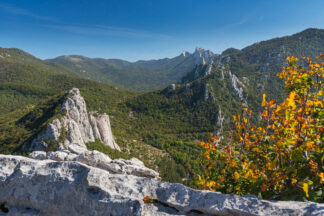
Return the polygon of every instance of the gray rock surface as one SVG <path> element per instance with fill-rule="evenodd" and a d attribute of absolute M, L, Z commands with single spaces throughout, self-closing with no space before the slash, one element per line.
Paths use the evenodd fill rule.
<path fill-rule="evenodd" d="M 216 125 L 218 126 L 218 130 L 216 132 L 217 137 L 218 135 L 218 139 L 217 143 L 218 143 L 224 139 L 223 132 L 223 123 L 225 119 L 223 115 L 222 114 L 221 108 L 219 104 L 218 106 L 218 112 L 216 114 Z"/>
<path fill-rule="evenodd" d="M 99 114 L 95 113 L 95 114 L 97 117 L 94 116 L 94 114 L 90 114 L 89 118 L 95 138 L 98 139 L 113 149 L 116 149 L 120 151 L 120 148 L 116 142 L 115 142 L 111 129 L 109 117 L 107 114 Z"/>
<path fill-rule="evenodd" d="M 242 101 L 243 99 L 243 88 L 245 87 L 243 83 L 238 79 L 236 75 L 231 73 L 231 71 L 228 71 L 228 73 L 230 77 L 232 85 L 233 89 L 234 87 L 235 94 L 237 94 Z"/>
<path fill-rule="evenodd" d="M 212 51 L 203 49 L 198 47 L 196 47 L 195 52 L 194 51 L 193 55 L 195 59 L 195 63 L 198 65 L 202 64 L 204 65 L 212 62 L 212 61 L 217 55 L 218 54 L 214 54 Z"/>
<path fill-rule="evenodd" d="M 196 67 L 195 73 L 194 77 L 195 79 L 207 76 L 207 75 L 211 74 L 213 67 L 214 59 L 219 55 L 214 53 L 208 50 L 206 50 L 197 47 L 193 55 L 195 57 L 195 61 L 196 65 L 206 65 L 206 67 L 204 71 L 200 71 L 200 67 Z"/>
<path fill-rule="evenodd" d="M 66 113 L 61 120 L 66 131 L 66 137 L 64 140 L 64 146 L 67 146 L 72 143 L 77 143 L 82 146 L 85 146 L 85 143 L 90 142 L 95 140 L 89 119 L 85 101 L 81 95 L 79 90 L 77 88 L 73 88 L 73 89 L 69 91 L 67 98 L 62 105 L 62 111 L 66 112 Z"/>
<path fill-rule="evenodd" d="M 220 70 L 221 74 L 221 76 L 220 80 L 224 80 L 226 74 L 227 75 L 228 75 L 235 93 L 240 99 L 242 101 L 244 100 L 243 93 L 245 86 L 243 82 L 241 82 L 239 78 L 228 69 L 229 67 L 228 63 L 230 62 L 230 57 L 229 56 L 225 57 L 221 57 L 216 60 L 215 63 Z M 242 78 L 243 80 L 247 80 L 247 78 Z"/>
<path fill-rule="evenodd" d="M 242 196 L 228 195 L 206 191 L 202 191 L 191 189 L 180 184 L 175 184 L 159 181 L 155 179 L 126 174 L 118 174 L 105 170 L 74 161 L 37 160 L 20 156 L 0 155 L 0 204 L 4 208 L 0 211 L 0 215 L 67 215 L 71 216 L 78 215 L 149 215 L 265 215 L 324 215 L 324 204 L 318 204 L 310 202 L 278 202 L 262 200 L 254 196 Z M 148 195 L 153 202 L 145 203 L 142 199 Z M 135 160 L 129 163 L 140 165 L 139 161 Z M 126 161 L 119 161 L 125 164 Z"/>
<path fill-rule="evenodd" d="M 167 88 L 169 92 L 174 91 L 176 89 L 176 85 L 174 84 L 170 84 Z"/>
<path fill-rule="evenodd" d="M 48 143 L 53 142 L 53 141 L 58 143 L 59 149 L 63 149 L 72 144 L 78 145 L 82 148 L 85 148 L 87 142 L 92 142 L 98 139 L 106 145 L 114 149 L 120 150 L 120 148 L 115 141 L 111 131 L 109 116 L 106 114 L 88 113 L 85 101 L 81 95 L 79 89 L 74 88 L 69 91 L 66 100 L 62 103 L 61 112 L 65 114 L 59 119 L 55 119 L 48 125 L 46 129 L 39 134 L 31 143 L 30 145 L 26 144 L 23 150 L 29 152 L 39 150 L 46 150 L 48 147 Z"/>
<path fill-rule="evenodd" d="M 210 86 L 208 85 L 210 84 L 205 84 L 204 87 L 204 99 L 205 101 L 210 100 L 213 102 L 217 101 L 216 100 L 214 95 L 214 91 L 212 87 Z"/>
<path fill-rule="evenodd" d="M 46 129 L 39 134 L 37 136 L 32 142 L 29 146 L 25 145 L 24 150 L 25 151 L 30 151 L 35 150 L 35 151 L 39 150 L 43 150 L 47 148 L 48 148 L 48 141 L 56 140 L 60 140 L 59 139 L 61 132 L 62 127 L 61 126 L 61 122 L 57 119 L 56 119 L 46 127 Z"/>
<path fill-rule="evenodd" d="M 111 173 L 120 174 L 125 174 L 138 176 L 143 177 L 153 178 L 160 179 L 159 174 L 155 171 L 146 167 L 143 162 L 135 158 L 129 159 L 131 160 L 119 159 L 113 160 L 105 154 L 95 150 L 94 151 L 90 151 L 86 149 L 76 149 L 77 145 L 73 144 L 69 146 L 69 149 L 67 149 L 51 152 L 35 151 L 30 153 L 29 157 L 40 160 L 68 161 L 74 161 L 82 163 L 92 167 L 94 167 L 108 171 Z"/>

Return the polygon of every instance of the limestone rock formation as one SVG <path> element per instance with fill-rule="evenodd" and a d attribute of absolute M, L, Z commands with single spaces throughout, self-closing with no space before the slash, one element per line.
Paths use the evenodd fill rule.
<path fill-rule="evenodd" d="M 114 149 L 120 150 L 120 149 L 117 143 L 115 142 L 111 129 L 109 117 L 107 114 L 100 114 L 94 113 L 89 115 L 90 124 L 91 124 L 94 135 L 95 138 L 100 140 L 101 141 L 105 144 Z"/>
<path fill-rule="evenodd" d="M 217 101 L 216 100 L 213 92 L 214 91 L 212 87 L 207 84 L 205 84 L 204 87 L 204 99 L 205 101 L 210 100 L 213 102 Z"/>
<path fill-rule="evenodd" d="M 217 143 L 218 143 L 224 139 L 223 132 L 223 123 L 225 119 L 225 118 L 222 114 L 221 107 L 222 106 L 218 105 L 218 112 L 216 114 L 216 124 L 219 128 L 216 132 L 217 137 L 218 135 L 218 139 Z"/>
<path fill-rule="evenodd" d="M 254 196 L 238 196 L 191 189 L 180 184 L 174 184 L 160 181 L 153 178 L 149 178 L 134 174 L 120 173 L 111 170 L 94 167 L 102 163 L 113 163 L 107 157 L 105 161 L 91 163 L 86 160 L 77 159 L 72 161 L 57 161 L 49 159 L 43 159 L 48 156 L 43 152 L 34 152 L 33 156 L 44 160 L 33 159 L 20 156 L 0 155 L 0 215 L 71 215 L 111 215 L 115 216 L 130 215 L 221 215 L 324 215 L 324 205 L 310 202 L 279 202 L 262 200 Z M 141 164 L 138 160 L 120 162 L 115 163 L 136 166 Z M 91 157 L 97 152 L 87 152 L 82 156 L 90 161 L 99 157 Z M 146 195 L 150 197 L 148 202 L 142 201 Z M 60 152 L 61 156 L 65 158 L 69 153 Z"/>
<path fill-rule="evenodd" d="M 231 71 L 228 71 L 228 73 L 230 77 L 232 85 L 233 89 L 234 87 L 235 94 L 237 94 L 242 101 L 243 99 L 243 92 L 244 84 L 238 79 L 236 75 L 231 73 Z"/>
<path fill-rule="evenodd" d="M 176 85 L 174 84 L 170 84 L 167 88 L 168 91 L 171 92 L 175 90 L 176 89 Z"/>
<path fill-rule="evenodd" d="M 63 149 L 72 144 L 76 144 L 82 147 L 85 147 L 87 142 L 92 142 L 98 139 L 106 145 L 114 149 L 121 150 L 115 141 L 111 131 L 109 116 L 105 114 L 88 113 L 85 101 L 81 95 L 79 89 L 74 88 L 68 92 L 66 99 L 63 103 L 61 109 L 63 116 L 59 119 L 54 119 L 47 127 L 44 131 L 39 134 L 30 144 L 26 144 L 23 150 L 28 152 L 36 150 L 46 150 L 50 142 L 57 142 L 59 146 L 59 149 Z"/>
<path fill-rule="evenodd" d="M 72 149 L 79 146 L 72 144 L 68 147 L 73 147 L 69 149 L 60 150 L 53 152 L 35 151 L 28 155 L 32 158 L 40 160 L 48 160 L 46 159 L 57 161 L 74 161 L 78 162 L 94 167 L 104 170 L 111 172 L 109 173 L 122 174 L 126 174 L 144 177 L 160 179 L 159 173 L 146 167 L 143 162 L 135 158 L 129 159 L 131 160 L 117 159 L 113 160 L 103 153 L 95 150 L 93 151 L 89 151 L 86 149 Z"/>
<path fill-rule="evenodd" d="M 204 65 L 210 63 L 217 55 L 218 54 L 214 54 L 212 51 L 208 50 L 205 50 L 201 48 L 197 47 L 196 46 L 195 53 L 194 51 L 193 55 L 195 58 L 195 62 L 197 65 L 202 64 Z"/>
<path fill-rule="evenodd" d="M 196 67 L 195 75 L 195 79 L 207 76 L 208 75 L 212 72 L 212 68 L 213 66 L 214 60 L 218 55 L 208 50 L 206 50 L 197 47 L 193 55 L 194 55 L 195 59 L 197 65 L 206 65 L 205 69 L 203 71 L 199 71 L 200 69 L 200 67 Z"/>

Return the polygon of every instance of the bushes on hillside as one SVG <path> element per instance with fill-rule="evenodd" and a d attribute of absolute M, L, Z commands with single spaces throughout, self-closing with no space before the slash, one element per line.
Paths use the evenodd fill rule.
<path fill-rule="evenodd" d="M 259 117 L 260 121 L 255 123 L 251 120 L 252 110 L 244 107 L 241 114 L 233 116 L 235 127 L 230 133 L 226 145 L 217 144 L 218 140 L 217 136 L 212 136 L 211 141 L 199 143 L 201 151 L 199 156 L 200 162 L 204 170 L 204 174 L 198 176 L 197 184 L 202 188 L 225 193 L 234 193 L 239 195 L 248 194 L 255 194 L 267 199 L 279 199 L 310 200 L 324 203 L 324 114 L 323 85 L 324 71 L 323 54 L 318 58 L 320 62 L 314 62 L 310 59 L 303 57 L 304 61 L 301 67 L 296 57 L 288 57 L 286 63 L 278 77 L 284 80 L 287 96 L 283 102 L 278 104 L 273 100 L 267 100 L 265 93 L 262 102 L 263 111 Z"/>

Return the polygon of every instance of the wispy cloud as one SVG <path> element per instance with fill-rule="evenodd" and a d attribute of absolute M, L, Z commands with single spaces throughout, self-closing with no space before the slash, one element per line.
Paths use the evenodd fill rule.
<path fill-rule="evenodd" d="M 35 19 L 47 21 L 52 21 L 47 24 L 41 26 L 48 28 L 54 29 L 59 31 L 63 31 L 75 34 L 84 35 L 112 36 L 121 37 L 134 37 L 145 38 L 154 37 L 168 39 L 173 38 L 168 35 L 139 30 L 135 29 L 123 28 L 101 25 L 78 25 L 62 23 L 56 18 L 45 16 L 39 15 L 28 10 L 11 5 L 5 4 L 0 3 L 0 13 L 1 10 L 14 15 L 30 17 Z"/>
<path fill-rule="evenodd" d="M 236 22 L 230 23 L 221 27 L 214 29 L 215 32 L 219 32 L 228 30 L 239 26 L 243 25 L 249 21 L 251 16 L 252 15 L 247 15 L 249 16 L 245 16 L 241 18 L 241 19 Z"/>
<path fill-rule="evenodd" d="M 44 16 L 39 15 L 27 10 L 10 5 L 6 4 L 0 4 L 0 9 L 12 14 L 17 15 L 25 16 L 40 20 L 55 21 L 57 21 L 57 19 L 52 17 Z"/>
<path fill-rule="evenodd" d="M 75 34 L 86 35 L 110 36 L 129 37 L 143 37 L 141 38 L 149 37 L 153 37 L 166 38 L 164 39 L 172 38 L 168 35 L 162 34 L 149 32 L 145 31 L 131 29 L 100 25 L 46 25 L 44 26 L 52 29 L 59 30 Z"/>

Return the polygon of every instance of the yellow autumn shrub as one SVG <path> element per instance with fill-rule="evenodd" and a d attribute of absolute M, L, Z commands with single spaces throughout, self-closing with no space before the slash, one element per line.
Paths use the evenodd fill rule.
<path fill-rule="evenodd" d="M 209 141 L 198 143 L 201 147 L 199 158 L 201 164 L 204 169 L 204 174 L 198 176 L 197 184 L 203 189 L 241 195 L 246 194 L 255 194 L 263 198 L 270 199 L 311 200 L 324 203 L 324 111 L 323 88 L 324 70 L 323 53 L 316 62 L 304 57 L 301 65 L 299 59 L 293 56 L 287 58 L 286 65 L 278 75 L 285 83 L 287 96 L 283 102 L 278 104 L 273 100 L 267 100 L 265 93 L 263 96 L 261 117 L 258 123 L 252 123 L 252 110 L 244 107 L 241 114 L 233 117 L 235 125 L 225 145 L 219 145 L 217 136 L 213 136 Z"/>

